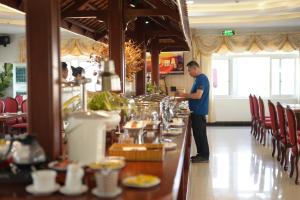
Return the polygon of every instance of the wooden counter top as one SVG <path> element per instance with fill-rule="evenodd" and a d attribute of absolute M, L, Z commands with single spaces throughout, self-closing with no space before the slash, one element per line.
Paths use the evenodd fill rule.
<path fill-rule="evenodd" d="M 117 197 L 111 199 L 140 200 L 161 199 L 165 200 L 174 199 L 187 199 L 187 188 L 188 176 L 191 139 L 189 119 L 185 119 L 186 124 L 181 135 L 172 138 L 178 145 L 176 150 L 166 152 L 164 162 L 126 162 L 126 167 L 120 172 L 120 179 L 130 176 L 140 174 L 151 174 L 157 176 L 161 179 L 160 185 L 147 189 L 136 189 L 125 187 L 119 184 L 123 191 L 122 194 Z M 0 199 L 10 200 L 13 199 L 26 199 L 53 200 L 74 199 L 78 200 L 101 199 L 91 194 L 91 189 L 95 187 L 95 183 L 91 179 L 91 177 L 86 177 L 85 181 L 89 186 L 89 191 L 83 195 L 72 197 L 66 196 L 57 192 L 49 196 L 42 197 L 40 196 L 37 197 L 30 194 L 25 191 L 26 185 L 14 184 L 4 184 L 0 183 Z"/>

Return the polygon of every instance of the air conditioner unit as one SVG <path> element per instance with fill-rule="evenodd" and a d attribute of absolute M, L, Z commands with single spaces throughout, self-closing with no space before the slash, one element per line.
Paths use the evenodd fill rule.
<path fill-rule="evenodd" d="M 6 44 L 10 44 L 10 37 L 8 36 L 0 36 L 0 45 L 3 45 L 5 47 L 8 45 Z"/>

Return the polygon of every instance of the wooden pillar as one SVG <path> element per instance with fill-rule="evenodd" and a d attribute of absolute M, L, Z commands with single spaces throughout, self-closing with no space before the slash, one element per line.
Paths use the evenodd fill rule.
<path fill-rule="evenodd" d="M 159 56 L 160 52 L 159 48 L 158 39 L 154 39 L 151 44 L 152 44 L 151 51 L 151 55 L 152 71 L 152 82 L 153 84 L 155 83 L 158 87 L 159 83 Z"/>
<path fill-rule="evenodd" d="M 125 91 L 125 72 L 126 74 L 125 67 L 125 47 L 124 42 L 125 44 L 124 35 L 124 0 L 109 0 L 108 24 L 109 40 L 109 55 L 110 59 L 114 60 L 116 71 L 116 73 L 120 76 L 121 82 L 121 92 L 124 93 Z"/>
<path fill-rule="evenodd" d="M 145 34 L 145 20 L 142 18 L 138 18 L 135 23 L 135 29 L 136 37 L 135 39 L 138 44 L 139 44 L 143 51 L 143 52 L 142 56 L 144 60 L 143 65 L 143 69 L 136 74 L 136 95 L 142 95 L 146 93 L 146 70 L 147 72 L 146 65 L 146 53 Z"/>
<path fill-rule="evenodd" d="M 60 22 L 60 0 L 45 0 L 41 1 L 31 0 L 26 0 L 26 27 L 27 49 L 28 81 L 28 107 L 29 129 L 29 133 L 35 135 L 41 145 L 44 149 L 49 159 L 57 159 L 60 152 L 60 143 L 61 139 L 60 130 L 61 116 L 60 95 L 60 34 L 59 30 Z"/>

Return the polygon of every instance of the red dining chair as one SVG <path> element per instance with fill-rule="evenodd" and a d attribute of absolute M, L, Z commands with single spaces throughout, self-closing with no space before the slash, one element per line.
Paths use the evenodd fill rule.
<path fill-rule="evenodd" d="M 251 117 L 251 129 L 250 133 L 253 134 L 254 134 L 255 130 L 255 116 L 254 112 L 253 99 L 252 95 L 250 93 L 249 98 L 250 111 Z"/>
<path fill-rule="evenodd" d="M 269 100 L 268 99 L 268 104 L 270 116 L 271 125 L 272 131 L 271 130 L 272 136 L 272 148 L 273 146 L 272 153 L 272 157 L 274 157 L 276 149 L 277 147 L 277 159 L 279 162 L 279 159 L 281 152 L 280 144 L 281 136 L 279 132 L 277 116 L 275 105 Z"/>
<path fill-rule="evenodd" d="M 27 132 L 28 123 L 25 122 L 27 121 L 26 117 L 22 117 L 22 120 L 18 123 L 11 126 L 12 130 L 17 131 L 15 132 L 22 133 Z M 22 113 L 27 113 L 27 99 L 25 100 L 23 100 L 21 104 L 21 109 Z"/>
<path fill-rule="evenodd" d="M 3 100 L 1 98 L 0 101 L 0 113 L 3 113 L 4 111 L 5 104 Z"/>
<path fill-rule="evenodd" d="M 286 120 L 284 107 L 278 102 L 277 103 L 277 109 L 278 123 L 280 138 L 281 138 L 280 140 L 281 158 L 281 165 L 285 167 L 284 168 L 285 172 L 288 168 L 288 161 L 289 163 L 288 157 L 288 153 L 287 151 L 289 143 L 289 138 L 287 134 Z M 278 162 L 280 160 L 279 155 L 277 158 Z"/>
<path fill-rule="evenodd" d="M 292 177 L 294 172 L 295 167 L 296 169 L 296 176 L 295 183 L 298 184 L 299 184 L 298 176 L 299 174 L 298 162 L 299 160 L 299 150 L 298 145 L 300 145 L 300 132 L 298 131 L 297 130 L 297 126 L 295 113 L 293 111 L 289 106 L 287 106 L 286 111 L 288 127 L 289 144 L 289 148 L 291 148 L 291 159 L 290 157 L 291 162 L 291 166 L 290 177 Z"/>
<path fill-rule="evenodd" d="M 260 130 L 259 128 L 260 136 L 260 143 L 264 142 L 263 143 L 264 146 L 266 143 L 266 131 L 270 132 L 272 130 L 271 127 L 271 122 L 270 117 L 266 117 L 265 114 L 264 102 L 263 101 L 261 97 L 259 97 L 259 116 Z"/>
<path fill-rule="evenodd" d="M 17 101 L 13 98 L 11 97 L 7 97 L 4 102 L 5 104 L 4 112 L 7 113 L 17 113 L 18 111 L 18 105 Z M 17 119 L 13 119 L 6 122 L 7 127 L 8 126 L 10 126 L 17 123 Z"/>
<path fill-rule="evenodd" d="M 15 99 L 17 102 L 20 109 L 21 107 L 21 105 L 23 101 L 23 96 L 21 95 L 16 95 Z"/>
<path fill-rule="evenodd" d="M 7 113 L 17 113 L 18 111 L 18 103 L 15 99 L 11 97 L 7 97 L 4 102 L 5 103 L 5 107 L 4 112 Z"/>
<path fill-rule="evenodd" d="M 253 106 L 254 110 L 255 122 L 254 137 L 257 138 L 259 137 L 260 121 L 259 120 L 259 112 L 258 101 L 255 95 L 253 95 Z"/>

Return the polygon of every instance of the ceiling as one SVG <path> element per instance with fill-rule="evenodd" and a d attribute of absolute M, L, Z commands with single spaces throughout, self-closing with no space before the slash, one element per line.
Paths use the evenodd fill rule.
<path fill-rule="evenodd" d="M 266 28 L 270 27 L 274 28 L 276 27 L 280 28 L 287 27 L 300 27 L 300 0 L 194 0 L 194 4 L 188 4 L 188 11 L 190 27 L 198 29 L 213 29 L 236 28 Z"/>
<path fill-rule="evenodd" d="M 129 5 L 129 1 L 124 1 L 124 23 L 126 23 L 126 27 L 125 31 L 126 39 L 134 38 L 136 35 L 136 24 L 140 24 L 143 20 L 146 25 L 144 25 L 147 48 L 150 49 L 152 41 L 158 41 L 158 45 L 160 49 L 166 51 L 183 50 L 185 51 L 190 49 L 190 31 L 188 23 L 187 8 L 184 0 L 139 0 Z M 60 0 L 61 16 L 61 27 L 93 39 L 97 41 L 108 42 L 108 26 L 109 10 L 115 0 Z M 0 34 L 8 34 L 25 33 L 25 14 L 19 11 L 24 11 L 25 7 L 25 0 L 0 0 Z"/>

